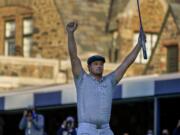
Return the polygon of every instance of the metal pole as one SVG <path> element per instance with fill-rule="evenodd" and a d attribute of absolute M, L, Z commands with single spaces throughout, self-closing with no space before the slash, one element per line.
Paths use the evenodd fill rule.
<path fill-rule="evenodd" d="M 159 100 L 156 96 L 154 99 L 154 135 L 160 135 L 160 105 Z"/>

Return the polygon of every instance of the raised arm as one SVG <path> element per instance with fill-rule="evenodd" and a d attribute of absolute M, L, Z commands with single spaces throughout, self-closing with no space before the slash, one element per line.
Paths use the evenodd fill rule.
<path fill-rule="evenodd" d="M 78 56 L 77 55 L 77 49 L 75 40 L 74 35 L 74 33 L 78 26 L 78 23 L 76 22 L 71 22 L 67 24 L 66 28 L 68 35 L 68 49 L 70 57 L 72 69 L 73 75 L 76 77 L 78 77 L 81 71 L 82 70 L 83 70 L 81 62 Z"/>
<path fill-rule="evenodd" d="M 37 118 L 33 119 L 32 122 L 35 127 L 40 130 L 44 128 L 44 116 L 42 115 L 38 115 Z"/>
<path fill-rule="evenodd" d="M 25 110 L 23 114 L 23 116 L 20 121 L 19 125 L 19 129 L 22 130 L 26 128 L 27 124 L 27 120 L 26 115 L 27 117 L 27 111 Z"/>
<path fill-rule="evenodd" d="M 140 51 L 141 48 L 140 43 L 140 39 L 139 41 L 140 37 L 140 34 L 139 36 L 138 43 L 137 44 L 127 57 L 123 60 L 122 64 L 119 66 L 118 67 L 115 71 L 115 78 L 116 82 L 119 82 L 125 73 L 128 68 L 135 60 L 137 56 Z"/>

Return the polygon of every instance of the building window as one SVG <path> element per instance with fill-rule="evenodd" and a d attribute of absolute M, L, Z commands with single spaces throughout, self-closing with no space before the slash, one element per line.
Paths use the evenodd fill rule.
<path fill-rule="evenodd" d="M 32 39 L 33 29 L 32 18 L 25 18 L 23 21 L 23 51 L 24 57 L 30 57 L 32 44 Z"/>
<path fill-rule="evenodd" d="M 16 43 L 15 40 L 16 26 L 15 21 L 13 20 L 9 21 L 6 21 L 5 24 L 5 56 L 11 56 L 15 55 L 16 44 L 14 43 Z"/>
<path fill-rule="evenodd" d="M 171 45 L 167 46 L 167 72 L 169 73 L 173 72 L 177 72 L 178 70 L 178 45 Z"/>
<path fill-rule="evenodd" d="M 155 45 L 155 44 L 157 40 L 157 34 L 146 33 L 146 46 L 147 54 L 148 58 L 151 56 L 152 50 Z M 146 64 L 148 61 L 148 59 L 146 61 L 143 57 L 143 53 L 142 50 L 141 50 L 135 61 L 135 63 Z M 137 44 L 138 40 L 139 33 L 135 33 L 134 35 L 133 42 L 133 46 L 135 46 Z"/>

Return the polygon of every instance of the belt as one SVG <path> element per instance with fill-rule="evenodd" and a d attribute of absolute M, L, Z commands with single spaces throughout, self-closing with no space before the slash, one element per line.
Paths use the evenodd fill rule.
<path fill-rule="evenodd" d="M 100 129 L 109 128 L 110 127 L 109 124 L 100 124 L 102 125 L 98 124 L 86 123 L 82 122 L 84 123 L 79 123 L 79 127 L 85 127 L 83 126 L 87 127 L 91 127 L 96 129 Z"/>

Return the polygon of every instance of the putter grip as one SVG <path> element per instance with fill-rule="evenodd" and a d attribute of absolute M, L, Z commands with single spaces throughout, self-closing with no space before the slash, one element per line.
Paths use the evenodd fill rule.
<path fill-rule="evenodd" d="M 145 43 L 146 45 L 146 36 L 145 36 L 142 24 L 141 15 L 139 3 L 139 0 L 137 0 L 138 11 L 139 15 L 140 27 L 140 43 L 143 51 L 143 55 L 144 59 L 147 59 L 147 54 L 146 47 Z"/>
<path fill-rule="evenodd" d="M 143 55 L 144 59 L 147 59 L 147 55 L 146 46 L 146 38 L 143 31 L 141 31 L 141 39 L 140 37 L 141 41 L 141 46 L 143 51 Z"/>
<path fill-rule="evenodd" d="M 147 55 L 145 43 L 146 42 L 142 41 L 142 45 L 143 55 L 144 59 L 147 59 Z"/>

